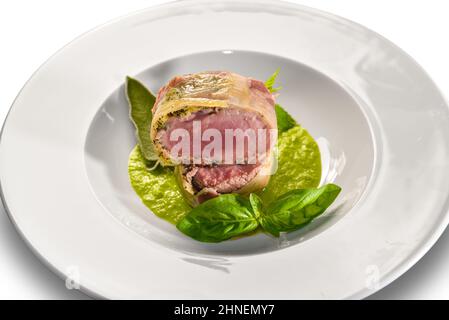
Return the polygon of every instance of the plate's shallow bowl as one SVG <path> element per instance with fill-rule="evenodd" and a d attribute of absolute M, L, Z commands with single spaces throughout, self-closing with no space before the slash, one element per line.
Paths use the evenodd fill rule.
<path fill-rule="evenodd" d="M 234 241 L 226 241 L 219 244 L 205 244 L 187 238 L 172 225 L 151 214 L 132 190 L 126 168 L 129 154 L 136 143 L 134 128 L 129 119 L 129 110 L 123 85 L 113 92 L 102 105 L 91 124 L 86 140 L 85 156 L 87 173 L 93 190 L 104 207 L 126 225 L 145 237 L 164 246 L 183 252 L 217 255 L 254 254 L 280 249 L 306 240 L 328 228 L 350 211 L 360 198 L 369 182 L 374 166 L 374 144 L 368 120 L 360 107 L 347 91 L 332 80 L 317 71 L 297 62 L 277 56 L 253 52 L 225 51 L 199 53 L 180 57 L 152 66 L 139 74 L 139 78 L 155 92 L 171 78 L 175 75 L 210 70 L 228 70 L 259 79 L 267 79 L 271 72 L 279 68 L 281 73 L 277 80 L 284 85 L 277 102 L 284 106 L 317 140 L 321 149 L 323 170 L 322 179 L 323 183 L 334 182 L 343 188 L 337 202 L 322 216 L 303 229 L 289 234 L 280 239 L 271 237 L 261 233 Z"/>
<path fill-rule="evenodd" d="M 113 298 L 332 298 L 364 297 L 402 274 L 430 248 L 447 225 L 447 201 L 449 193 L 449 116 L 447 104 L 433 83 L 414 61 L 391 43 L 363 27 L 331 15 L 280 2 L 262 1 L 255 3 L 186 1 L 143 11 L 96 29 L 66 46 L 38 70 L 20 93 L 9 113 L 1 138 L 0 174 L 3 200 L 13 221 L 31 247 L 55 270 L 65 276 L 75 273 L 83 289 L 98 296 Z M 319 142 L 324 156 L 324 179 L 343 185 L 344 193 L 326 218 L 280 242 L 261 234 L 253 237 L 216 245 L 203 245 L 181 235 L 170 225 L 152 215 L 132 191 L 127 178 L 127 158 L 134 142 L 121 87 L 126 75 L 135 75 L 154 90 L 174 74 L 210 69 L 226 69 L 263 79 L 277 67 L 281 68 L 282 95 L 278 99 Z"/>

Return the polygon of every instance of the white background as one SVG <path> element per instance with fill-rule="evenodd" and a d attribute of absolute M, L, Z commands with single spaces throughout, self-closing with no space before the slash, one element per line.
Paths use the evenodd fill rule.
<path fill-rule="evenodd" d="M 26 81 L 39 66 L 56 51 L 74 38 L 100 24 L 117 17 L 152 5 L 164 3 L 168 1 L 122 0 L 16 0 L 0 2 L 0 118 L 2 122 L 15 97 Z M 418 61 L 428 72 L 447 97 L 449 97 L 449 20 L 447 16 L 449 11 L 449 2 L 444 0 L 297 0 L 290 1 L 324 10 L 348 18 L 376 31 L 397 44 Z M 18 235 L 0 205 L 0 299 L 84 299 L 88 298 L 80 292 L 66 289 L 63 281 L 47 269 L 32 254 Z M 447 231 L 429 253 L 411 270 L 395 282 L 370 298 L 379 299 L 449 299 L 449 232 Z"/>

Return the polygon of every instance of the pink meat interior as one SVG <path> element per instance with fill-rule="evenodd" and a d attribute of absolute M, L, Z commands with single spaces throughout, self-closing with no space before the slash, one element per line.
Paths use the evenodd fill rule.
<path fill-rule="evenodd" d="M 172 148 L 182 141 L 171 134 L 178 129 L 182 129 L 187 133 L 190 140 L 187 147 L 190 147 L 190 154 L 193 159 L 194 151 L 193 147 L 195 136 L 193 130 L 194 122 L 200 123 L 201 133 L 206 133 L 208 129 L 214 129 L 220 131 L 222 150 L 221 156 L 211 151 L 212 158 L 206 159 L 202 158 L 202 164 L 232 164 L 237 163 L 241 164 L 246 163 L 255 164 L 255 162 L 248 159 L 250 154 L 249 150 L 248 139 L 243 139 L 244 148 L 243 146 L 244 163 L 236 161 L 237 155 L 236 156 L 237 137 L 234 137 L 231 145 L 225 143 L 226 129 L 234 130 L 239 129 L 243 131 L 250 129 L 259 138 L 260 133 L 258 129 L 265 129 L 264 134 L 265 150 L 269 152 L 270 144 L 270 133 L 265 123 L 258 114 L 241 110 L 225 108 L 227 109 L 209 109 L 196 112 L 188 116 L 180 117 L 173 117 L 168 120 L 164 129 L 160 130 L 157 137 L 161 142 L 166 150 L 172 154 Z M 200 155 L 203 155 L 203 149 L 215 139 L 211 137 L 208 141 L 201 141 Z M 181 157 L 181 152 L 177 152 L 176 156 Z M 225 161 L 227 159 L 233 159 L 233 162 Z"/>
<path fill-rule="evenodd" d="M 259 165 L 245 164 L 247 165 L 235 165 L 209 166 L 197 167 L 196 166 L 192 181 L 194 186 L 198 191 L 204 188 L 211 188 L 220 193 L 229 193 L 239 189 L 246 185 L 257 173 L 259 170 Z"/>

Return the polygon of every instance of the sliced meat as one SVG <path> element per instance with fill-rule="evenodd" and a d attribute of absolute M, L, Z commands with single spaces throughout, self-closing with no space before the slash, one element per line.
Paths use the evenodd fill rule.
<path fill-rule="evenodd" d="M 165 128 L 158 132 L 157 138 L 165 150 L 170 154 L 172 159 L 176 157 L 182 160 L 182 150 L 176 147 L 180 144 L 180 139 L 174 138 L 174 134 L 180 129 L 184 129 L 188 135 L 189 142 L 187 147 L 190 157 L 187 161 L 191 161 L 194 155 L 194 122 L 199 123 L 201 130 L 201 134 L 207 133 L 212 129 L 216 130 L 213 136 L 209 135 L 207 139 L 202 140 L 199 152 L 201 156 L 201 164 L 229 164 L 236 163 L 240 154 L 236 148 L 240 135 L 234 135 L 226 144 L 226 131 L 240 129 L 245 133 L 249 129 L 256 134 L 260 134 L 264 133 L 265 150 L 269 151 L 270 145 L 270 133 L 268 126 L 258 114 L 238 109 L 227 109 L 208 109 L 195 112 L 188 116 L 180 117 L 172 117 L 166 123 Z M 253 140 L 246 138 L 243 142 L 243 163 L 250 163 L 257 159 L 257 155 L 249 151 L 257 152 L 256 148 L 250 148 L 248 143 Z M 208 151 L 207 146 L 215 142 L 215 134 L 217 133 L 224 139 L 220 139 L 221 152 L 215 152 L 215 150 Z M 266 130 L 259 132 L 258 129 Z M 254 137 L 259 139 L 263 136 Z"/>
<path fill-rule="evenodd" d="M 199 191 L 205 188 L 209 188 L 213 189 L 218 193 L 229 193 L 242 188 L 251 180 L 254 178 L 261 166 L 254 164 L 248 164 L 246 165 L 227 165 L 206 167 L 208 166 L 199 167 L 194 176 L 192 182 L 195 188 Z"/>

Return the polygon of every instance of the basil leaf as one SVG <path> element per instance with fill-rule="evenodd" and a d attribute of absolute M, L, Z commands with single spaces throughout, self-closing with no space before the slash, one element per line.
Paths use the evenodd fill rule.
<path fill-rule="evenodd" d="M 260 197 L 253 193 L 251 193 L 249 197 L 251 207 L 256 217 L 259 217 L 263 215 L 265 210 L 264 209 L 263 201 L 262 201 Z"/>
<path fill-rule="evenodd" d="M 283 88 L 281 87 L 274 87 L 276 80 L 277 77 L 279 73 L 280 69 L 279 68 L 265 81 L 265 85 L 267 88 L 271 93 L 275 93 L 281 89 Z"/>
<path fill-rule="evenodd" d="M 136 135 L 140 148 L 145 159 L 152 161 L 158 160 L 158 155 L 155 150 L 153 143 L 150 137 L 150 131 L 152 119 L 152 108 L 156 99 L 154 95 L 141 83 L 135 79 L 127 76 L 126 83 L 126 92 L 130 109 L 130 117 L 136 129 Z"/>
<path fill-rule="evenodd" d="M 294 118 L 278 104 L 275 104 L 275 109 L 277 120 L 278 133 L 280 134 L 298 125 Z"/>
<path fill-rule="evenodd" d="M 220 242 L 235 236 L 241 235 L 255 230 L 258 226 L 257 215 L 253 212 L 249 200 L 237 194 L 224 194 L 204 202 L 190 211 L 184 218 L 179 221 L 176 227 L 182 232 L 193 239 L 204 242 Z"/>
<path fill-rule="evenodd" d="M 255 230 L 260 226 L 267 232 L 277 237 L 282 232 L 291 232 L 303 227 L 325 211 L 332 203 L 340 192 L 341 188 L 333 184 L 329 184 L 317 189 L 297 189 L 286 193 L 273 202 L 266 208 L 260 198 L 255 194 L 250 194 L 249 199 L 237 194 L 225 194 L 207 201 L 194 208 L 183 218 L 178 222 L 177 227 L 180 231 L 192 238 L 202 242 L 220 242 L 236 236 L 245 234 Z"/>
<path fill-rule="evenodd" d="M 275 236 L 279 236 L 279 232 L 290 232 L 298 229 L 304 226 L 321 214 L 329 207 L 336 198 L 342 189 L 335 184 L 329 184 L 317 189 L 303 189 L 293 190 L 283 195 L 269 205 L 265 215 L 260 216 L 259 221 L 264 230 Z"/>

